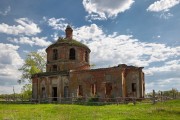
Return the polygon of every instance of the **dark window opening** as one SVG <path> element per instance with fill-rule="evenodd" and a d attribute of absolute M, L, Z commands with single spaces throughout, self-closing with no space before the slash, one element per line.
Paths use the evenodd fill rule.
<path fill-rule="evenodd" d="M 143 84 L 143 89 L 145 92 L 145 84 Z"/>
<path fill-rule="evenodd" d="M 58 58 L 58 50 L 57 49 L 53 49 L 53 60 L 57 60 Z"/>
<path fill-rule="evenodd" d="M 52 99 L 53 101 L 57 101 L 57 87 L 53 87 L 52 90 Z"/>
<path fill-rule="evenodd" d="M 96 84 L 91 84 L 91 91 L 92 95 L 96 95 Z"/>
<path fill-rule="evenodd" d="M 46 98 L 46 96 L 45 87 L 42 87 L 42 98 Z"/>
<path fill-rule="evenodd" d="M 78 96 L 83 96 L 83 90 L 82 85 L 79 85 L 78 88 Z"/>
<path fill-rule="evenodd" d="M 85 55 L 85 61 L 88 62 L 88 52 L 86 50 Z"/>
<path fill-rule="evenodd" d="M 110 97 L 112 89 L 112 83 L 106 83 L 105 86 L 105 93 L 107 97 Z"/>
<path fill-rule="evenodd" d="M 65 86 L 64 89 L 64 97 L 67 98 L 68 96 L 68 86 Z"/>
<path fill-rule="evenodd" d="M 57 71 L 57 65 L 53 65 L 53 71 Z"/>
<path fill-rule="evenodd" d="M 136 83 L 132 83 L 132 92 L 136 92 Z"/>
<path fill-rule="evenodd" d="M 75 60 L 75 49 L 73 48 L 70 49 L 69 58 L 71 60 Z"/>
<path fill-rule="evenodd" d="M 42 91 L 45 91 L 45 87 L 42 87 Z"/>

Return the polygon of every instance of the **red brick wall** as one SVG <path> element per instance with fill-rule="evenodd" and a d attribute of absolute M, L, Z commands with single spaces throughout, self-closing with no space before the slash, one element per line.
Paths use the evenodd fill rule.
<path fill-rule="evenodd" d="M 83 96 L 92 96 L 91 93 L 91 86 L 92 84 L 96 84 L 96 86 L 97 96 L 102 97 L 107 97 L 105 94 L 105 83 L 111 83 L 112 85 L 111 95 L 109 96 L 108 97 L 113 97 L 122 96 L 122 92 L 121 88 L 122 84 L 121 75 L 121 69 L 117 68 L 108 68 L 104 69 L 90 70 L 79 71 L 75 71 L 70 73 L 70 92 L 76 94 L 78 86 L 81 85 L 82 85 L 83 89 Z"/>
<path fill-rule="evenodd" d="M 57 65 L 59 69 L 58 69 L 59 71 L 70 70 L 77 70 L 90 69 L 89 62 L 90 61 L 86 62 L 85 59 L 85 53 L 87 50 L 89 54 L 90 51 L 87 48 L 74 46 L 70 46 L 64 45 L 65 46 L 60 46 L 52 48 L 49 48 L 47 51 L 47 59 L 48 63 L 47 64 L 47 69 L 46 69 L 48 73 L 50 71 L 50 67 L 54 66 L 52 65 Z M 74 48 L 76 52 L 76 59 L 74 60 L 69 60 L 69 50 L 72 48 Z M 51 59 L 53 58 L 53 49 L 57 49 L 58 51 L 58 59 L 56 60 Z"/>

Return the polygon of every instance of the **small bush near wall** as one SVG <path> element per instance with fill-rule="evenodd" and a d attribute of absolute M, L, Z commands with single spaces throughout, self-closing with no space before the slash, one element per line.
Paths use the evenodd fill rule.
<path fill-rule="evenodd" d="M 91 97 L 93 98 L 89 98 L 87 102 L 87 105 L 99 105 L 99 98 L 97 97 Z"/>

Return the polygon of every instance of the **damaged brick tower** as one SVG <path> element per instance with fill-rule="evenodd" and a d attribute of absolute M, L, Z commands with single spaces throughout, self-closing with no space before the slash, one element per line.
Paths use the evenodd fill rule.
<path fill-rule="evenodd" d="M 90 49 L 85 45 L 75 40 L 73 40 L 72 33 L 73 35 L 73 31 L 71 27 L 69 26 L 68 25 L 65 31 L 66 32 L 66 36 L 63 40 L 63 38 L 59 38 L 57 42 L 51 45 L 46 49 L 47 55 L 47 67 L 46 71 L 48 72 L 55 71 L 53 72 L 60 71 L 79 70 L 84 69 L 90 69 L 89 61 L 89 57 Z"/>
<path fill-rule="evenodd" d="M 89 60 L 90 49 L 85 45 L 73 39 L 73 32 L 72 28 L 68 25 L 65 31 L 67 37 L 63 38 L 60 38 L 46 49 L 47 55 L 47 59 L 46 72 L 36 74 L 32 76 L 33 95 L 33 99 L 41 101 L 45 100 L 50 102 L 55 101 L 61 101 L 61 99 L 71 97 L 94 97 L 94 96 L 102 98 L 130 97 L 143 98 L 145 93 L 145 86 L 144 75 L 143 70 L 142 72 L 143 67 L 128 66 L 124 64 L 121 64 L 114 67 L 94 69 L 90 69 L 90 65 Z"/>

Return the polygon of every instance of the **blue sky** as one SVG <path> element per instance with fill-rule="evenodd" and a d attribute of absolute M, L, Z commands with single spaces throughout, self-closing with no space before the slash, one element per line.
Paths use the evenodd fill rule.
<path fill-rule="evenodd" d="M 22 85 L 18 85 L 17 81 L 20 77 L 21 73 L 17 70 L 23 63 L 28 52 L 33 51 L 37 51 L 42 52 L 47 46 L 56 41 L 59 36 L 64 37 L 64 29 L 69 24 L 73 27 L 74 39 L 82 42 L 90 47 L 91 51 L 91 64 L 95 64 L 97 68 L 115 66 L 119 64 L 124 64 L 144 67 L 146 86 L 146 92 L 149 92 L 153 90 L 169 90 L 173 88 L 180 90 L 180 64 L 180 0 L 75 0 L 18 0 L 0 0 L 0 81 L 0 94 L 5 93 L 12 93 L 14 88 L 16 92 L 20 92 Z"/>

